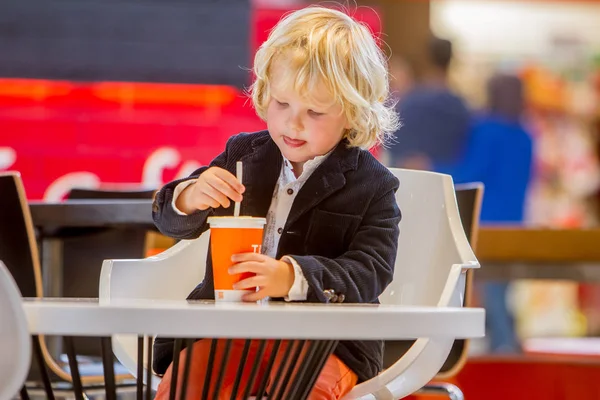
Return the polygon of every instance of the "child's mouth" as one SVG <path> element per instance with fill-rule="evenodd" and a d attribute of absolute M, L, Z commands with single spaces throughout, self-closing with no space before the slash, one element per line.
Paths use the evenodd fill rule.
<path fill-rule="evenodd" d="M 300 147 L 306 143 L 306 141 L 294 139 L 289 138 L 285 136 L 283 136 L 283 139 L 286 145 L 290 147 L 296 148 Z"/>

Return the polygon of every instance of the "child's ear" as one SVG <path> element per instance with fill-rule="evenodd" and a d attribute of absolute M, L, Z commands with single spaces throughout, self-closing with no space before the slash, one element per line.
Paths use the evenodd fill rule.
<path fill-rule="evenodd" d="M 352 129 L 348 128 L 344 130 L 344 135 L 342 140 L 346 139 L 350 140 L 350 138 L 352 135 Z"/>

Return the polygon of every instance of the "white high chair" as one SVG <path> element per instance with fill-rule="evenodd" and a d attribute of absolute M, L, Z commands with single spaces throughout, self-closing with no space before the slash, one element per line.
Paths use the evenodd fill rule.
<path fill-rule="evenodd" d="M 12 399 L 23 385 L 29 371 L 31 359 L 31 340 L 22 304 L 22 298 L 15 281 L 4 264 L 0 260 L 0 378 L 0 400 Z"/>
<path fill-rule="evenodd" d="M 380 297 L 381 303 L 412 306 L 459 307 L 463 305 L 466 269 L 479 267 L 461 224 L 455 197 L 454 187 L 451 176 L 427 172 L 397 169 L 390 169 L 401 182 L 396 198 L 402 213 L 398 251 L 393 282 Z M 109 301 L 113 299 L 183 299 L 201 281 L 204 275 L 209 233 L 205 232 L 199 239 L 181 242 L 159 255 L 141 260 L 106 260 L 103 265 L 100 281 L 100 301 Z M 344 399 L 399 399 L 416 391 L 429 382 L 441 368 L 448 355 L 455 338 L 441 335 L 436 338 L 419 338 L 406 354 L 393 365 L 375 378 L 357 385 Z M 113 338 L 113 350 L 118 359 L 132 374 L 136 374 L 137 338 L 116 334 Z M 158 385 L 160 378 L 156 377 L 152 382 L 155 389 Z"/>

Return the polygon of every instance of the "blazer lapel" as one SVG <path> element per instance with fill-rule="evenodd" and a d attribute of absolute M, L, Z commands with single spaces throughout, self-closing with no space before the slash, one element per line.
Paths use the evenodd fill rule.
<path fill-rule="evenodd" d="M 283 159 L 281 153 L 276 145 L 269 136 L 263 136 L 256 139 L 252 142 L 253 151 L 240 159 L 243 164 L 243 175 L 242 179 L 246 189 L 242 203 L 240 213 L 245 216 L 266 217 L 269 208 L 272 200 L 273 192 L 281 170 Z"/>
<path fill-rule="evenodd" d="M 313 173 L 302 187 L 295 199 L 286 223 L 286 228 L 296 221 L 304 214 L 326 198 L 344 187 L 346 181 L 344 173 L 350 170 L 356 169 L 358 161 L 359 148 L 347 148 L 347 143 L 344 139 L 336 148 L 333 152 Z"/>

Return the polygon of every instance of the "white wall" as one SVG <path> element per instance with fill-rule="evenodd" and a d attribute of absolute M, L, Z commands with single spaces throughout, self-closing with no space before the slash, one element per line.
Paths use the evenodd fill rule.
<path fill-rule="evenodd" d="M 519 1 L 433 0 L 431 8 L 432 29 L 438 34 L 454 39 L 459 53 L 470 54 L 477 54 L 481 57 L 494 58 L 504 55 L 510 55 L 516 58 L 525 58 L 548 59 L 560 54 L 561 58 L 572 58 L 572 53 L 580 51 L 589 55 L 591 51 L 600 52 L 600 4 L 570 2 L 554 3 L 549 2 Z M 569 46 L 566 52 L 552 43 L 560 37 L 579 44 Z"/>

